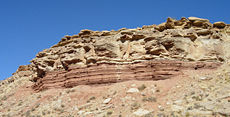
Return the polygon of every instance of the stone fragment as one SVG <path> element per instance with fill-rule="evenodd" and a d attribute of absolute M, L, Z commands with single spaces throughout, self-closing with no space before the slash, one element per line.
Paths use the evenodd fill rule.
<path fill-rule="evenodd" d="M 86 112 L 83 110 L 81 110 L 77 112 L 79 113 L 77 114 L 81 115 Z"/>
<path fill-rule="evenodd" d="M 88 115 L 93 114 L 93 112 L 86 112 L 85 111 L 84 116 L 88 116 L 86 115 L 90 116 Z"/>
<path fill-rule="evenodd" d="M 65 38 L 68 40 L 70 40 L 72 37 L 73 36 L 65 35 Z"/>
<path fill-rule="evenodd" d="M 182 106 L 174 105 L 171 106 L 172 111 L 178 112 L 184 109 Z"/>
<path fill-rule="evenodd" d="M 103 101 L 104 104 L 108 104 L 112 99 L 113 98 L 108 98 Z"/>
<path fill-rule="evenodd" d="M 167 20 L 165 26 L 167 29 L 174 29 L 175 27 L 174 22 L 176 22 L 176 20 L 172 18 L 168 17 L 170 18 L 167 18 Z"/>
<path fill-rule="evenodd" d="M 107 36 L 111 35 L 110 31 L 102 31 L 102 35 L 100 36 Z"/>
<path fill-rule="evenodd" d="M 160 24 L 154 28 L 157 28 L 155 29 L 161 32 L 165 30 L 166 28 L 166 23 L 161 23 L 163 24 Z"/>
<path fill-rule="evenodd" d="M 85 30 L 81 30 L 79 34 L 77 35 L 81 36 L 85 35 L 89 35 L 94 31 L 86 29 Z"/>
<path fill-rule="evenodd" d="M 183 36 L 191 39 L 191 41 L 195 41 L 198 37 L 197 34 L 193 33 L 189 33 L 186 35 Z"/>
<path fill-rule="evenodd" d="M 213 114 L 213 112 L 211 111 L 205 111 L 199 110 L 195 109 L 197 110 L 192 110 L 186 111 L 192 115 L 200 115 L 198 116 L 204 115 L 202 116 L 206 115 L 210 115 L 209 116 Z"/>
<path fill-rule="evenodd" d="M 208 35 L 212 33 L 209 29 L 203 29 L 198 31 L 197 32 L 198 36 L 203 35 L 201 36 L 205 36 Z"/>
<path fill-rule="evenodd" d="M 213 27 L 219 28 L 223 28 L 227 25 L 223 22 L 215 22 L 213 25 Z"/>
<path fill-rule="evenodd" d="M 209 20 L 195 17 L 190 17 L 188 18 L 189 20 L 192 24 L 192 26 L 201 27 L 207 29 L 209 27 L 211 27 L 211 23 L 209 23 Z"/>
<path fill-rule="evenodd" d="M 210 22 L 208 21 L 210 20 L 201 18 L 195 17 L 189 17 L 187 18 L 191 21 L 195 21 L 206 22 Z"/>
<path fill-rule="evenodd" d="M 107 40 L 103 41 L 104 40 L 100 41 L 97 41 L 94 45 L 95 52 L 98 56 L 102 56 L 106 57 L 115 58 L 119 56 L 120 55 L 119 52 L 120 54 L 119 45 L 117 43 L 111 42 L 110 42 Z"/>
<path fill-rule="evenodd" d="M 126 92 L 129 93 L 138 93 L 140 91 L 136 88 L 131 88 Z"/>
<path fill-rule="evenodd" d="M 139 109 L 133 113 L 134 115 L 142 117 L 140 116 L 144 116 L 150 113 L 150 111 L 146 110 L 139 108 L 141 109 Z"/>
<path fill-rule="evenodd" d="M 142 39 L 145 38 L 145 35 L 140 35 L 137 34 L 133 35 L 131 39 L 134 40 Z"/>
<path fill-rule="evenodd" d="M 160 105 L 159 104 L 158 108 L 160 111 L 164 111 L 164 107 Z"/>
<path fill-rule="evenodd" d="M 123 35 L 127 34 L 128 35 L 133 35 L 133 32 L 129 31 L 122 31 L 121 34 Z"/>
<path fill-rule="evenodd" d="M 130 85 L 133 87 L 134 87 L 137 85 L 135 84 Z"/>
<path fill-rule="evenodd" d="M 202 80 L 208 80 L 212 78 L 205 76 L 204 76 L 200 76 L 199 79 Z"/>

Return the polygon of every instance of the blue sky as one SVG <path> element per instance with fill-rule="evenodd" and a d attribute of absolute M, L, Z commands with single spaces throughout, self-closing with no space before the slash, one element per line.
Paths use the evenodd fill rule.
<path fill-rule="evenodd" d="M 189 1 L 185 0 L 112 0 L 86 0 L 88 1 L 80 0 L 0 0 L 0 38 L 1 42 L 0 51 L 0 80 L 4 79 L 8 77 L 17 70 L 18 66 L 28 64 L 30 60 L 32 60 L 38 52 L 50 47 L 59 42 L 64 35 L 70 35 L 77 34 L 81 29 L 102 30 L 116 30 L 124 27 L 129 28 L 135 28 L 144 25 L 158 24 L 165 21 L 167 17 L 179 19 L 183 17 L 195 16 L 209 19 L 212 22 L 219 21 L 223 21 L 229 24 L 230 22 L 229 8 L 230 0 L 193 0 Z"/>

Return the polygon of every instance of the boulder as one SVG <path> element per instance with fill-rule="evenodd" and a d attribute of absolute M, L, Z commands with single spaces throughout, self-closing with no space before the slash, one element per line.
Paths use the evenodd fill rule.
<path fill-rule="evenodd" d="M 226 24 L 223 22 L 215 22 L 213 25 L 213 27 L 220 28 L 225 28 Z"/>
<path fill-rule="evenodd" d="M 175 23 L 176 21 L 176 20 L 172 18 L 169 17 L 169 19 L 168 17 L 165 25 L 167 29 L 174 29 L 175 27 L 174 21 Z"/>
<path fill-rule="evenodd" d="M 156 44 L 158 43 L 154 41 L 150 41 L 146 43 L 145 48 L 147 51 L 146 53 L 149 54 L 155 55 L 159 55 L 163 53 L 166 53 L 167 52 L 163 45 L 159 44 Z"/>
<path fill-rule="evenodd" d="M 204 22 L 210 22 L 208 21 L 210 20 L 201 18 L 195 17 L 188 17 L 189 20 L 193 22 L 195 21 Z"/>
<path fill-rule="evenodd" d="M 79 34 L 77 35 L 81 36 L 85 35 L 89 35 L 94 31 L 86 29 L 85 30 L 81 30 Z"/>
<path fill-rule="evenodd" d="M 198 36 L 202 35 L 203 36 L 210 35 L 212 32 L 208 29 L 202 29 L 198 31 L 197 32 Z"/>
<path fill-rule="evenodd" d="M 104 40 L 100 40 L 102 41 L 97 41 L 94 45 L 95 49 L 95 53 L 99 56 L 103 56 L 113 58 L 115 58 L 121 55 L 119 54 L 120 52 L 119 45 L 115 42 L 109 41 L 111 42 Z"/>
<path fill-rule="evenodd" d="M 132 40 L 137 40 L 145 38 L 145 35 L 135 34 L 132 36 Z"/>
<path fill-rule="evenodd" d="M 200 27 L 205 28 L 211 27 L 211 23 L 209 23 L 209 20 L 195 17 L 190 17 L 188 18 L 189 20 L 192 24 L 192 26 Z"/>
<path fill-rule="evenodd" d="M 155 29 L 161 32 L 165 30 L 166 28 L 166 23 L 161 23 L 163 24 L 159 24 L 159 25 L 155 27 Z"/>

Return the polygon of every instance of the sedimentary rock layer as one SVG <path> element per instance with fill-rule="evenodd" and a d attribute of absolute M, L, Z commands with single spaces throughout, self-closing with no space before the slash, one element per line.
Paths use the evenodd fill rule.
<path fill-rule="evenodd" d="M 100 31 L 82 30 L 79 34 L 62 38 L 60 42 L 52 47 L 39 52 L 33 60 L 31 60 L 31 66 L 37 77 L 43 77 L 44 72 L 63 70 L 70 66 L 94 64 L 103 61 L 113 62 L 117 60 L 123 62 L 138 60 L 152 60 L 157 58 L 166 59 L 197 61 L 216 61 L 221 62 L 228 61 L 230 57 L 228 50 L 230 49 L 229 43 L 230 31 L 230 26 L 222 22 L 217 22 L 212 24 L 206 19 L 191 17 L 188 18 L 182 18 L 179 20 L 168 18 L 166 22 L 159 25 L 142 26 L 142 28 L 130 29 L 123 28 L 116 31 L 113 30 L 109 31 Z"/>
<path fill-rule="evenodd" d="M 38 53 L 34 59 L 32 59 L 30 65 L 20 66 L 9 82 L 11 82 L 16 78 L 25 77 L 29 77 L 30 81 L 34 82 L 34 90 L 40 90 L 55 87 L 70 87 L 85 84 L 96 84 L 117 82 L 124 81 L 131 79 L 136 80 L 150 80 L 165 79 L 176 75 L 181 74 L 182 69 L 194 69 L 196 65 L 201 63 L 206 65 L 209 62 L 217 63 L 219 62 L 224 63 L 229 61 L 230 57 L 229 48 L 230 40 L 230 25 L 223 22 L 210 23 L 209 20 L 195 17 L 177 19 L 168 18 L 166 22 L 158 25 L 143 26 L 142 28 L 130 29 L 123 28 L 118 30 L 102 31 L 82 30 L 79 34 L 70 36 L 65 36 L 60 42 L 53 46 Z M 131 61 L 146 61 L 137 63 Z M 159 59 L 164 60 L 164 62 L 160 61 L 154 61 Z"/>
<path fill-rule="evenodd" d="M 153 60 L 149 61 L 142 61 L 131 63 L 122 64 L 100 63 L 92 65 L 90 65 L 86 67 L 72 67 L 67 70 L 68 71 L 62 71 L 64 70 L 58 71 L 48 72 L 45 77 L 39 79 L 33 87 L 35 90 L 40 91 L 45 89 L 56 88 L 66 88 L 73 87 L 79 85 L 103 84 L 108 83 L 113 83 L 125 81 L 130 80 L 159 80 L 171 78 L 178 75 L 182 75 L 184 70 L 210 69 L 214 69 L 218 67 L 221 63 L 207 62 L 189 62 L 169 60 Z"/>

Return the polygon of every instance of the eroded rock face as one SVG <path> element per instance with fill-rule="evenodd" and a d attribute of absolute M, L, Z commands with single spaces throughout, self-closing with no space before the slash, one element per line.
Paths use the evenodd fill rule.
<path fill-rule="evenodd" d="M 230 116 L 229 96 L 230 92 L 230 60 L 230 45 L 230 25 L 223 22 L 217 22 L 212 24 L 206 19 L 193 17 L 177 19 L 168 18 L 166 22 L 159 25 L 142 26 L 142 28 L 130 29 L 123 28 L 117 31 L 102 31 L 82 30 L 79 34 L 62 38 L 60 42 L 52 47 L 39 52 L 29 65 L 20 66 L 13 76 L 0 82 L 0 116 L 106 116 L 197 116 Z"/>
<path fill-rule="evenodd" d="M 187 18 L 182 18 L 179 20 L 168 18 L 166 22 L 159 25 L 143 26 L 142 28 L 130 29 L 123 28 L 117 31 L 101 31 L 82 30 L 79 34 L 71 36 L 66 36 L 57 44 L 50 48 L 38 53 L 29 66 L 31 68 L 21 67 L 17 70 L 21 72 L 14 73 L 20 76 L 30 76 L 33 82 L 42 81 L 49 77 L 50 74 L 68 73 L 74 71 L 73 68 L 78 67 L 82 69 L 85 69 L 92 65 L 97 65 L 104 62 L 111 64 L 122 64 L 126 62 L 131 62 L 142 60 L 146 61 L 150 60 L 153 61 L 157 59 L 168 60 L 190 61 L 217 62 L 224 62 L 229 60 L 230 56 L 228 52 L 230 48 L 229 43 L 230 33 L 230 26 L 222 22 L 217 22 L 212 24 L 206 19 L 192 17 Z M 58 77 L 56 77 L 62 79 L 64 78 Z"/>
<path fill-rule="evenodd" d="M 72 67 L 67 70 L 69 71 L 58 71 L 48 72 L 45 77 L 39 79 L 33 87 L 35 90 L 40 91 L 45 89 L 56 88 L 70 88 L 79 85 L 88 85 L 99 84 L 114 83 L 131 80 L 161 80 L 171 78 L 175 76 L 183 74 L 183 70 L 187 70 L 210 69 L 214 69 L 220 66 L 221 64 L 222 63 L 206 62 L 188 62 L 169 60 L 156 60 L 152 61 L 139 61 L 132 63 L 100 63 L 92 65 L 85 67 Z"/>

